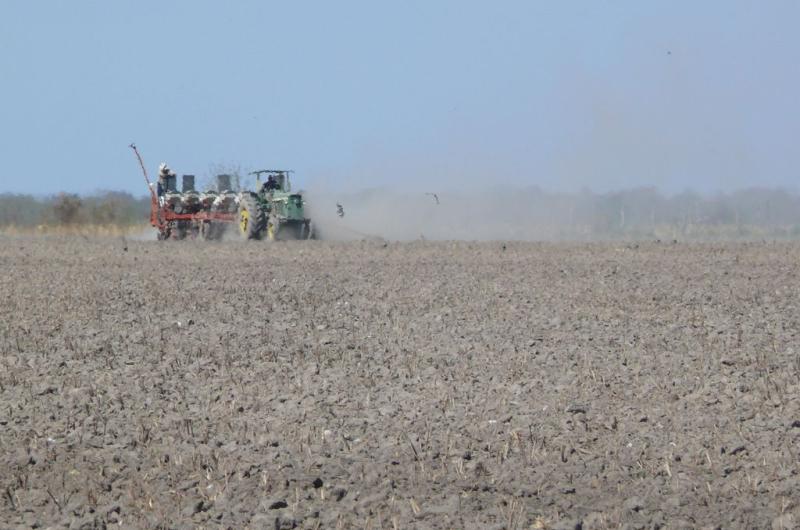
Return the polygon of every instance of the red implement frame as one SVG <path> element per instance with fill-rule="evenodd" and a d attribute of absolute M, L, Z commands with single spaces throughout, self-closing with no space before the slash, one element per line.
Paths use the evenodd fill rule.
<path fill-rule="evenodd" d="M 151 196 L 151 208 L 150 221 L 151 225 L 163 233 L 167 230 L 170 222 L 177 221 L 215 221 L 231 223 L 237 222 L 238 218 L 236 213 L 208 212 L 204 211 L 193 213 L 177 213 L 170 208 L 165 207 L 160 204 L 156 193 L 149 179 L 145 165 L 136 145 L 132 143 L 129 147 L 133 150 L 139 162 L 149 191 Z"/>

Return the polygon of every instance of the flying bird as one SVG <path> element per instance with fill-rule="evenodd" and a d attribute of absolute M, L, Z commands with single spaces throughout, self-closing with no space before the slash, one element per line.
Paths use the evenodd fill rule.
<path fill-rule="evenodd" d="M 426 195 L 428 195 L 432 196 L 435 200 L 437 205 L 441 203 L 440 202 L 437 194 L 433 193 L 426 193 Z"/>

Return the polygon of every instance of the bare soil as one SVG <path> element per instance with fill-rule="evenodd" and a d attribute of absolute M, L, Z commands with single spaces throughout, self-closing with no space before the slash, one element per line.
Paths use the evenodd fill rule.
<path fill-rule="evenodd" d="M 799 246 L 790 244 L 596 244 L 301 242 L 266 244 L 3 238 L 0 251 L 0 528 L 104 528 L 109 526 L 179 528 L 515 528 L 792 527 L 800 522 L 798 467 L 800 460 L 800 309 Z"/>

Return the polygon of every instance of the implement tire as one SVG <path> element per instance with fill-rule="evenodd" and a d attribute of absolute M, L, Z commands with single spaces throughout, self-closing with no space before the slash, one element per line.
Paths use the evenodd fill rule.
<path fill-rule="evenodd" d="M 216 221 L 203 221 L 200 228 L 200 235 L 203 240 L 211 241 L 220 239 L 224 230 L 224 225 Z"/>

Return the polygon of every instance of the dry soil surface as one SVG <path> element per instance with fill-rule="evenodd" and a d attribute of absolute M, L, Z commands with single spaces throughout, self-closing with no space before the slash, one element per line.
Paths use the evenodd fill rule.
<path fill-rule="evenodd" d="M 559 245 L 555 244 L 320 242 L 261 243 L 139 242 L 5 238 L 0 246 L 0 527 L 323 528 L 514 528 L 791 527 L 799 523 L 800 354 L 800 246 L 785 244 L 694 245 L 650 244 Z"/>

